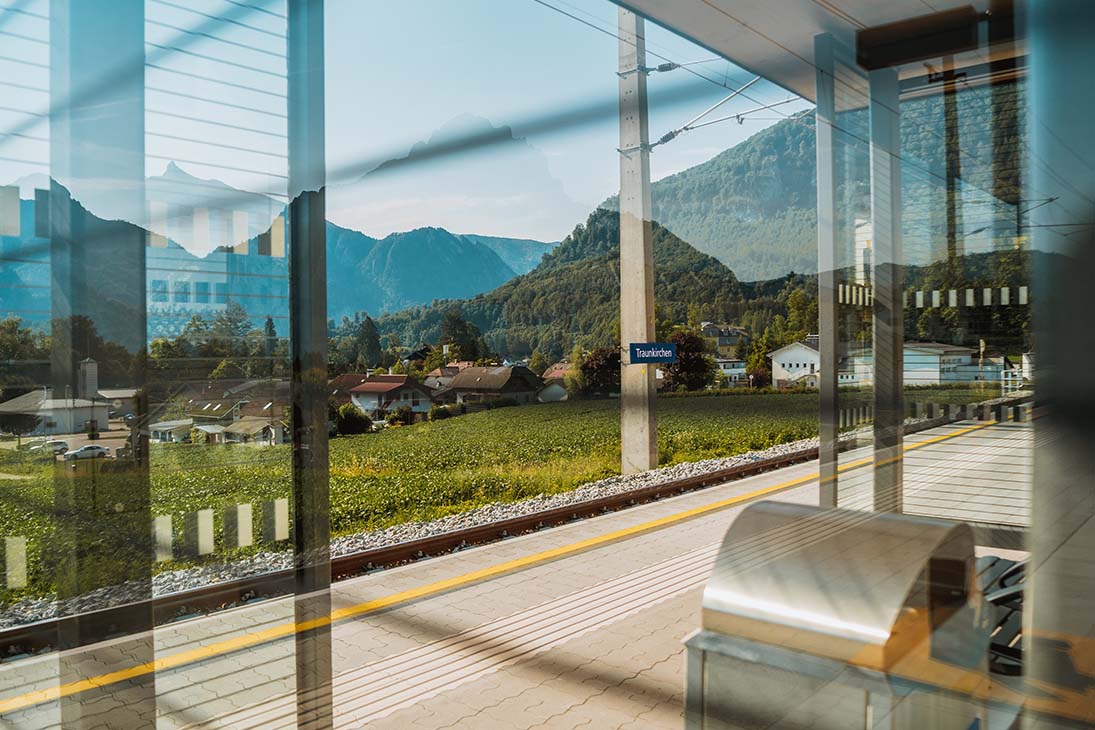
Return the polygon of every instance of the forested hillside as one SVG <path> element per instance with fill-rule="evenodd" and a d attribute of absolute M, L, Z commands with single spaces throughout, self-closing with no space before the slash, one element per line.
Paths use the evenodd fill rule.
<path fill-rule="evenodd" d="M 653 183 L 653 218 L 698 249 L 717 258 L 733 270 L 742 281 L 773 279 L 793 271 L 816 271 L 816 160 L 813 115 L 807 113 L 774 125 L 704 163 Z M 614 198 L 608 206 L 616 207 Z"/>
<path fill-rule="evenodd" d="M 793 271 L 814 273 L 817 269 L 816 198 L 816 151 L 813 113 L 806 112 L 781 121 L 699 165 L 653 183 L 653 218 L 681 239 L 724 263 L 743 281 L 774 279 Z M 963 88 L 957 95 L 956 147 L 959 151 L 959 192 L 971 231 L 979 228 L 992 217 L 1014 217 L 1013 203 L 1020 195 L 1023 86 L 1014 84 Z M 941 95 L 918 96 L 902 102 L 901 134 L 906 251 L 911 263 L 923 266 L 945 249 L 942 210 L 945 193 L 947 134 Z M 869 217 L 868 146 L 867 113 L 865 109 L 841 114 L 839 134 L 842 177 L 838 180 L 837 201 L 849 218 Z M 615 210 L 617 200 L 611 197 L 603 206 Z"/>
<path fill-rule="evenodd" d="M 600 208 L 578 227 L 529 274 L 515 278 L 491 292 L 462 302 L 440 301 L 425 307 L 416 307 L 380 318 L 380 331 L 396 333 L 404 343 L 436 342 L 441 319 L 455 303 L 465 318 L 481 329 L 492 347 L 507 354 L 529 354 L 534 348 L 558 356 L 577 344 L 590 347 L 615 343 L 618 338 L 619 287 L 618 214 Z M 717 260 L 697 251 L 656 223 L 654 229 L 655 290 L 659 318 L 685 322 L 691 308 L 717 320 L 729 316 L 740 299 L 740 286 L 734 274 Z"/>

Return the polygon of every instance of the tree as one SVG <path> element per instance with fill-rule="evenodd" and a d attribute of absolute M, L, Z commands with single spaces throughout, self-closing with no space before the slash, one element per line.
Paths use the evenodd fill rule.
<path fill-rule="evenodd" d="M 355 361 L 359 370 L 364 371 L 380 362 L 382 350 L 379 333 L 375 321 L 367 315 L 359 324 L 354 338 L 356 353 Z"/>
<path fill-rule="evenodd" d="M 770 370 L 767 363 L 767 354 L 782 345 L 773 345 L 771 341 L 772 337 L 770 328 L 765 328 L 764 333 L 752 339 L 746 363 L 746 372 L 753 375 L 753 385 L 759 387 L 761 379 L 766 382 L 770 379 Z"/>
<path fill-rule="evenodd" d="M 550 364 L 539 349 L 537 348 L 533 350 L 528 366 L 529 369 L 537 375 L 541 375 L 546 371 Z"/>
<path fill-rule="evenodd" d="M 460 351 L 462 357 L 468 360 L 477 360 L 487 358 L 490 353 L 482 334 L 478 327 L 463 318 L 461 311 L 458 307 L 451 307 L 445 313 L 440 324 L 440 335 L 439 342 L 441 346 L 454 344 Z"/>
<path fill-rule="evenodd" d="M 399 335 L 393 332 L 387 334 L 388 346 L 388 351 L 393 361 L 398 362 L 402 353 L 402 345 Z"/>
<path fill-rule="evenodd" d="M 335 424 L 336 432 L 340 435 L 351 435 L 367 433 L 372 430 L 372 420 L 352 403 L 348 402 L 341 405 L 336 411 Z"/>
<path fill-rule="evenodd" d="M 208 376 L 213 379 L 242 379 L 246 377 L 246 374 L 240 366 L 231 359 L 226 358 L 221 360 Z"/>
<path fill-rule="evenodd" d="M 696 303 L 692 303 L 688 305 L 687 312 L 687 323 L 690 328 L 697 329 L 701 326 L 702 320 L 702 311 L 700 305 Z"/>
<path fill-rule="evenodd" d="M 239 342 L 251 328 L 249 317 L 245 309 L 238 302 L 230 301 L 224 309 L 217 313 L 211 328 L 211 334 L 215 337 L 227 340 L 232 344 Z"/>
<path fill-rule="evenodd" d="M 275 356 L 278 342 L 278 338 L 274 322 L 272 316 L 268 315 L 264 324 L 264 344 L 263 351 L 264 363 L 262 369 L 263 373 L 268 376 L 272 376 L 274 372 Z"/>
<path fill-rule="evenodd" d="M 568 392 L 576 394 L 585 392 L 586 386 L 583 374 L 580 366 L 585 357 L 585 354 L 581 347 L 576 345 L 573 349 L 570 358 L 570 367 L 564 376 L 564 385 Z"/>
<path fill-rule="evenodd" d="M 755 370 L 753 369 L 747 370 L 747 374 L 751 386 L 756 388 L 765 387 L 770 384 L 770 372 L 767 368 Z"/>
<path fill-rule="evenodd" d="M 0 320 L 0 400 L 5 400 L 25 394 L 36 387 L 36 381 L 48 378 L 49 344 L 45 335 L 23 326 L 21 320 L 15 316 Z M 21 432 L 31 430 L 36 420 L 34 416 L 13 416 L 1 419 L 7 428 Z"/>
<path fill-rule="evenodd" d="M 621 355 L 618 347 L 598 348 L 591 351 L 584 356 L 578 366 L 581 375 L 582 385 L 582 392 L 603 395 L 620 392 L 621 374 Z"/>
<path fill-rule="evenodd" d="M 735 358 L 744 361 L 749 357 L 749 347 L 750 339 L 744 335 L 740 335 L 735 346 L 734 354 Z"/>
<path fill-rule="evenodd" d="M 12 362 L 36 360 L 43 356 L 48 348 L 43 338 L 28 327 L 24 327 L 20 318 L 16 317 L 8 317 L 0 321 L 0 361 Z"/>
<path fill-rule="evenodd" d="M 677 356 L 675 361 L 664 366 L 663 370 L 666 388 L 675 389 L 683 387 L 687 390 L 698 390 L 706 387 L 714 381 L 716 370 L 714 359 L 706 351 L 706 341 L 698 330 L 679 329 L 669 338 L 677 347 Z"/>

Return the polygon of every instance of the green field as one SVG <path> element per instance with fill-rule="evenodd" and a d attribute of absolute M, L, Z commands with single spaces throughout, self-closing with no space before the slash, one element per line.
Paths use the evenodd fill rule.
<path fill-rule="evenodd" d="M 332 439 L 330 452 L 332 534 L 337 535 L 444 516 L 491 502 L 565 491 L 619 472 L 619 401 L 595 400 L 496 409 L 413 426 L 393 427 L 380 433 Z M 258 502 L 291 495 L 290 447 L 204 446 L 154 444 L 151 453 L 152 513 L 171 514 L 180 525 L 183 514 L 200 509 L 214 509 L 219 544 L 223 509 L 237 503 L 255 503 L 256 535 L 260 527 Z M 664 464 L 730 455 L 815 435 L 817 396 L 808 394 L 778 395 L 769 394 L 731 397 L 659 398 L 659 459 Z M 0 454 L 0 473 L 22 478 L 0 480 L 0 535 L 26 535 L 37 589 L 46 588 L 47 579 L 34 571 L 43 537 L 51 530 L 54 493 L 53 463 L 4 449 Z"/>
<path fill-rule="evenodd" d="M 566 491 L 619 472 L 619 400 L 578 401 L 490 410 L 412 426 L 394 427 L 379 433 L 332 439 L 330 447 L 331 507 L 330 520 L 332 535 L 375 529 L 414 520 L 426 520 L 471 509 L 486 503 Z M 813 436 L 817 433 L 817 394 L 741 394 L 658 398 L 659 462 L 664 465 L 736 454 Z M 172 514 L 179 526 L 185 513 L 213 508 L 219 555 L 223 509 L 237 503 L 255 504 L 255 535 L 260 535 L 260 502 L 291 495 L 291 447 L 212 446 L 155 444 L 151 451 L 152 509 L 154 515 Z M 0 473 L 19 478 L 0 478 L 0 536 L 26 535 L 36 590 L 48 589 L 48 579 L 34 570 L 43 538 L 51 531 L 54 494 L 53 463 L 8 450 L 0 450 Z M 969 391 L 944 394 L 960 403 L 978 400 Z M 13 597 L 0 592 L 0 602 Z"/>

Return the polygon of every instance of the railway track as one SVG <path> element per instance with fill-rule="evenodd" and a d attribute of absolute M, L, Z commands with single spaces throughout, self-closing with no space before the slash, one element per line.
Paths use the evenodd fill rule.
<path fill-rule="evenodd" d="M 332 581 L 343 580 L 376 570 L 392 567 L 539 530 L 767 472 L 818 458 L 817 447 L 785 455 L 640 488 L 579 503 L 332 558 L 331 563 Z M 150 610 L 157 626 L 178 620 L 288 594 L 294 593 L 295 573 L 291 568 L 156 597 L 149 600 L 81 613 L 76 617 L 45 620 L 0 630 L 0 657 L 13 658 L 58 648 L 74 648 L 80 641 L 65 641 L 59 637 L 80 635 L 101 638 L 132 633 L 132 626 L 146 626 Z M 956 418 L 940 417 L 907 426 L 905 433 L 912 433 L 953 422 Z M 65 624 L 79 621 L 77 630 L 66 630 Z"/>

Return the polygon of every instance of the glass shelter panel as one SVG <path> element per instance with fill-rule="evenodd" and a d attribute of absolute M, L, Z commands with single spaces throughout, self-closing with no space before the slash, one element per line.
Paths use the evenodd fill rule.
<path fill-rule="evenodd" d="M 1054 201 L 1024 192 L 1026 84 L 1022 61 L 1000 51 L 1000 44 L 957 48 L 952 53 L 895 63 L 875 61 L 861 37 L 856 67 L 868 90 L 860 105 L 864 180 L 859 199 L 843 198 L 839 178 L 835 180 L 836 216 L 832 243 L 821 242 L 832 251 L 836 306 L 830 310 L 839 342 L 836 399 L 823 399 L 822 421 L 849 428 L 844 412 L 867 419 L 841 447 L 838 463 L 850 465 L 865 457 L 873 460 L 871 469 L 842 469 L 836 480 L 837 506 L 965 520 L 975 525 L 980 539 L 999 547 L 1022 548 L 1029 523 L 1032 443 L 1033 355 L 1030 213 Z M 929 458 L 918 432 L 939 427 L 952 432 L 956 458 Z M 855 220 L 855 235 L 840 237 L 839 216 Z M 853 286 L 860 280 L 867 284 L 862 301 Z M 824 86 L 819 86 L 819 116 L 824 108 Z M 1001 463 L 994 458 L 1004 450 L 1010 455 Z M 835 90 L 841 87 L 837 63 Z"/>

